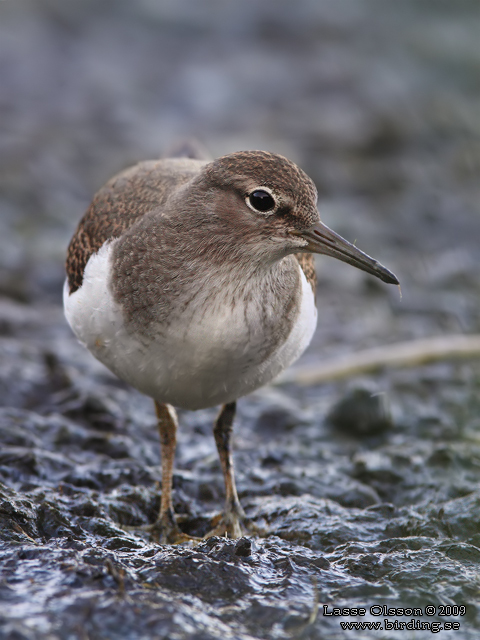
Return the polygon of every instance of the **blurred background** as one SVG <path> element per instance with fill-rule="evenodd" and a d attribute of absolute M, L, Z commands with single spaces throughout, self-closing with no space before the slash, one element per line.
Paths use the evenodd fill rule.
<path fill-rule="evenodd" d="M 235 431 L 235 457 L 240 497 L 248 515 L 270 534 L 238 552 L 235 541 L 219 540 L 196 547 L 195 569 L 185 548 L 158 548 L 139 532 L 127 532 L 119 526 L 152 523 L 158 511 L 159 448 L 152 402 L 109 375 L 75 340 L 64 320 L 61 303 L 66 248 L 77 224 L 96 191 L 115 173 L 138 161 L 160 157 L 172 145 L 194 136 L 214 157 L 243 149 L 262 149 L 284 154 L 301 166 L 317 183 L 321 216 L 329 226 L 397 273 L 403 292 L 333 259 L 317 258 L 319 328 L 299 367 L 366 348 L 422 337 L 480 333 L 480 8 L 477 0 L 132 0 L 0 0 L 0 613 L 1 638 L 137 637 L 275 639 L 335 637 L 352 638 L 333 621 L 311 615 L 316 601 L 346 606 L 452 604 L 468 606 L 457 638 L 479 637 L 478 566 L 480 559 L 480 365 L 478 361 L 443 362 L 303 388 L 297 385 L 265 388 L 240 401 Z M 221 472 L 211 433 L 215 410 L 181 414 L 174 491 L 176 512 L 186 514 L 184 529 L 203 536 L 223 500 Z"/>

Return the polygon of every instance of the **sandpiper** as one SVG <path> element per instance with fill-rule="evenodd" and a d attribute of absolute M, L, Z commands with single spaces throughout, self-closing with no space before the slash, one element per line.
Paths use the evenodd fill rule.
<path fill-rule="evenodd" d="M 178 527 L 172 505 L 172 475 L 176 441 L 177 419 L 174 407 L 194 410 L 223 404 L 213 430 L 225 480 L 226 505 L 209 535 L 239 536 L 252 527 L 240 504 L 236 490 L 230 444 L 237 399 L 270 382 L 300 356 L 310 342 L 316 326 L 315 286 L 316 280 L 312 252 L 332 256 L 392 284 L 399 284 L 394 274 L 321 223 L 317 207 L 317 191 L 311 179 L 292 162 L 282 156 L 263 151 L 239 151 L 212 161 L 184 156 L 143 162 L 116 175 L 97 193 L 74 234 L 68 250 L 64 303 L 66 317 L 77 338 L 111 371 L 154 400 L 161 442 L 162 484 L 160 513 L 153 529 L 160 542 L 178 543 L 188 538 Z"/>

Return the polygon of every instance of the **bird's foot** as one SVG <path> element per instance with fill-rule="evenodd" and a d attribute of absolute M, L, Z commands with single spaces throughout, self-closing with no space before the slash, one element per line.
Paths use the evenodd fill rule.
<path fill-rule="evenodd" d="M 240 504 L 235 504 L 226 508 L 224 512 L 216 516 L 212 520 L 213 528 L 204 536 L 204 540 L 214 536 L 226 536 L 234 539 L 243 537 L 245 535 L 260 535 L 264 532 L 258 528 L 245 514 Z"/>
<path fill-rule="evenodd" d="M 160 515 L 156 522 L 152 524 L 136 526 L 123 526 L 124 529 L 133 531 L 140 530 L 149 533 L 151 541 L 160 544 L 180 544 L 190 542 L 199 543 L 202 539 L 197 537 L 191 536 L 182 532 L 178 526 L 174 512 L 167 512 Z"/>
<path fill-rule="evenodd" d="M 184 533 L 179 528 L 173 511 L 168 511 L 163 514 L 161 514 L 155 523 L 151 527 L 150 536 L 152 541 L 162 544 L 180 544 L 188 542 L 200 542 L 201 538 L 194 537 Z"/>

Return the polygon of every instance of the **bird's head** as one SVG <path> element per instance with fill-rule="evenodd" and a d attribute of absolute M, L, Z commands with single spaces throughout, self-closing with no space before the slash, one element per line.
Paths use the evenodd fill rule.
<path fill-rule="evenodd" d="M 317 190 L 311 179 L 295 164 L 282 156 L 262 151 L 241 151 L 219 158 L 204 166 L 201 176 L 205 205 L 219 224 L 215 232 L 221 234 L 222 227 L 230 237 L 233 226 L 237 242 L 256 247 L 260 251 L 260 244 L 266 258 L 270 257 L 274 260 L 293 253 L 310 252 L 332 256 L 379 278 L 389 284 L 399 284 L 396 276 L 375 260 L 341 237 L 321 222 L 317 207 Z"/>

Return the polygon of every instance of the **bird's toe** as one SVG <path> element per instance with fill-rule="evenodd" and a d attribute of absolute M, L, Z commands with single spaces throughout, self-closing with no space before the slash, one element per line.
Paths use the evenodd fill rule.
<path fill-rule="evenodd" d="M 251 519 L 247 518 L 242 508 L 238 509 L 233 508 L 224 511 L 223 513 L 219 514 L 212 519 L 212 529 L 203 537 L 206 539 L 216 536 L 226 536 L 233 539 L 241 538 L 246 535 L 261 535 L 265 533 L 255 525 Z"/>
<path fill-rule="evenodd" d="M 171 544 L 198 543 L 203 539 L 193 536 L 191 536 L 181 531 L 177 524 L 176 519 L 174 514 L 164 514 L 153 524 L 134 526 L 122 525 L 122 528 L 128 531 L 142 531 L 150 534 L 151 541 L 160 544 Z"/>

